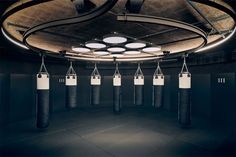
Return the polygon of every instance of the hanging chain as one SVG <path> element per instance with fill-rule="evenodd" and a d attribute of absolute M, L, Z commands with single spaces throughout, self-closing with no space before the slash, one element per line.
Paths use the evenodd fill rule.
<path fill-rule="evenodd" d="M 161 75 L 163 75 L 162 71 L 159 64 L 159 60 L 157 63 L 157 67 L 154 73 L 154 76 Z"/>
<path fill-rule="evenodd" d="M 184 60 L 183 65 L 181 70 L 181 74 L 182 73 L 186 72 L 189 73 L 188 68 L 186 62 L 186 56 L 184 56 Z"/>
<path fill-rule="evenodd" d="M 116 67 L 114 75 L 115 77 L 115 75 L 120 76 L 119 68 L 118 67 L 118 63 L 116 63 Z"/>
<path fill-rule="evenodd" d="M 42 55 L 42 60 L 40 68 L 39 73 L 46 73 L 48 76 L 49 74 L 44 63 L 44 55 Z"/>
<path fill-rule="evenodd" d="M 135 76 L 143 76 L 143 75 L 142 71 L 140 67 L 140 63 L 138 63 L 138 67 L 136 71 Z"/>
<path fill-rule="evenodd" d="M 95 66 L 93 71 L 91 75 L 92 76 L 100 76 L 100 74 L 97 68 L 97 64 L 95 62 Z"/>
<path fill-rule="evenodd" d="M 70 66 L 68 70 L 66 75 L 76 75 L 76 73 L 72 65 L 72 61 L 70 61 Z"/>

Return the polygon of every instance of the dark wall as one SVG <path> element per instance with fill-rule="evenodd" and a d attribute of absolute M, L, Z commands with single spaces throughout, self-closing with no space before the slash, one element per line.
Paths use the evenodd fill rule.
<path fill-rule="evenodd" d="M 236 102 L 235 95 L 235 82 L 236 62 L 228 62 L 228 63 L 194 66 L 189 66 L 189 69 L 192 74 L 192 112 L 194 116 L 203 117 L 215 121 L 227 122 L 232 123 L 232 118 L 236 118 L 234 114 L 236 110 L 234 103 Z M 35 95 L 36 91 L 35 87 L 36 81 L 35 76 L 40 66 L 40 57 L 37 56 L 36 59 L 21 59 L 6 57 L 0 57 L 0 125 L 4 125 L 10 122 L 26 119 L 35 115 Z M 51 113 L 65 110 L 65 80 L 65 76 L 69 63 L 65 61 L 52 61 L 46 58 L 46 65 L 50 74 L 50 111 Z M 177 111 L 178 81 L 178 74 L 181 69 L 179 62 L 176 66 L 170 67 L 164 64 L 163 71 L 165 75 L 164 100 L 164 109 L 175 112 Z M 89 105 L 90 99 L 90 75 L 93 69 L 93 65 L 76 63 L 74 67 L 78 75 L 77 100 L 78 104 L 78 108 L 93 108 Z M 133 76 L 136 69 L 136 65 L 121 65 L 120 70 L 122 77 L 122 101 L 124 107 L 133 107 L 133 92 L 134 88 L 133 83 Z M 99 71 L 102 76 L 101 95 L 101 105 L 96 107 L 112 106 L 112 76 L 114 72 L 114 65 L 99 65 L 98 66 Z M 152 76 L 155 70 L 155 62 L 151 65 L 142 65 L 142 69 L 145 76 L 144 96 L 145 107 L 151 107 L 152 95 Z M 226 83 L 218 83 L 218 78 L 224 78 Z"/>

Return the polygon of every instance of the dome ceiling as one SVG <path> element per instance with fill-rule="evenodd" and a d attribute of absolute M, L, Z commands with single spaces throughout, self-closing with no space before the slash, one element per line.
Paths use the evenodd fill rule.
<path fill-rule="evenodd" d="M 142 48 L 137 50 L 141 52 L 132 54 L 121 52 L 123 56 L 117 56 L 116 59 L 120 61 L 131 61 L 140 58 L 139 61 L 146 57 L 152 60 L 159 58 L 165 59 L 178 56 L 184 53 L 191 53 L 203 46 L 204 39 L 194 32 L 174 26 L 168 25 L 168 23 L 162 24 L 155 23 L 153 19 L 149 22 L 144 22 L 139 19 L 136 21 L 129 21 L 129 15 L 142 15 L 154 18 L 167 18 L 167 20 L 173 20 L 178 23 L 181 22 L 204 32 L 207 39 L 207 44 L 206 46 L 224 39 L 233 32 L 235 25 L 235 18 L 234 11 L 229 4 L 224 1 L 220 0 L 213 2 L 217 5 L 199 3 L 197 0 L 167 0 L 163 1 L 151 0 L 144 0 L 140 9 L 134 13 L 127 6 L 127 0 L 118 0 L 111 9 L 97 17 L 83 22 L 73 23 L 69 23 L 57 26 L 47 28 L 34 32 L 27 37 L 26 41 L 29 48 L 34 48 L 37 52 L 64 58 L 71 58 L 81 60 L 96 61 L 112 61 L 115 55 L 108 51 L 108 56 L 94 54 L 95 51 L 107 51 L 108 49 L 117 45 L 105 43 L 106 49 L 89 48 L 89 52 L 85 53 L 72 51 L 72 47 L 86 47 L 86 42 L 96 39 L 96 41 L 102 42 L 104 36 L 116 33 L 129 39 L 126 43 L 117 46 L 123 46 L 130 42 L 141 41 L 150 47 L 160 46 L 162 50 L 151 53 L 145 53 Z M 15 3 L 6 10 L 5 15 L 11 12 L 8 17 L 3 15 L 2 31 L 12 39 L 23 44 L 23 41 L 25 33 L 36 26 L 49 23 L 56 20 L 75 18 L 93 12 L 98 8 L 102 8 L 109 0 L 90 0 L 88 4 L 79 4 L 84 0 L 46 0 L 22 8 L 13 12 L 13 9 L 33 2 L 29 0 L 26 0 Z M 119 15 L 123 16 L 128 19 L 122 20 L 118 19 Z"/>

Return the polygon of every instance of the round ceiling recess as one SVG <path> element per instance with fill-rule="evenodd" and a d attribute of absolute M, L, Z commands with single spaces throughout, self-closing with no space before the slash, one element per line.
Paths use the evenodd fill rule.
<path fill-rule="evenodd" d="M 169 61 L 176 60 L 177 57 L 181 57 L 186 54 L 190 56 L 194 53 L 202 52 L 209 53 L 205 51 L 225 42 L 236 35 L 236 12 L 233 3 L 223 0 L 208 1 L 198 0 L 183 0 L 179 3 L 170 3 L 176 0 L 160 1 L 143 1 L 142 11 L 135 13 L 131 10 L 124 14 L 123 12 L 127 7 L 128 3 L 121 6 L 119 0 L 92 0 L 93 6 L 92 10 L 75 7 L 78 4 L 71 0 L 55 1 L 50 0 L 32 1 L 28 0 L 19 5 L 18 1 L 7 8 L 1 17 L 0 23 L 3 36 L 12 43 L 23 48 L 54 57 L 68 60 L 67 58 L 89 62 L 128 62 L 132 63 L 137 62 L 155 61 L 159 59 Z M 201 14 L 205 16 L 215 22 L 209 24 L 203 20 Z M 160 6 L 168 6 L 168 8 L 156 9 Z M 196 15 L 196 10 L 202 12 Z M 84 2 L 85 8 L 89 7 Z M 183 8 L 181 11 L 177 8 Z M 38 16 L 40 13 L 40 17 L 34 18 Z M 167 11 L 174 10 L 171 12 Z"/>

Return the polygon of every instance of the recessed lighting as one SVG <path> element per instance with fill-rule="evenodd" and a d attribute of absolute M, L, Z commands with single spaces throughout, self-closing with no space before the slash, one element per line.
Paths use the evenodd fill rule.
<path fill-rule="evenodd" d="M 139 51 L 125 51 L 124 54 L 130 55 L 134 55 L 142 53 Z"/>
<path fill-rule="evenodd" d="M 114 44 L 118 44 L 123 43 L 127 41 L 127 38 L 125 37 L 114 35 L 112 36 L 108 36 L 103 38 L 103 40 L 105 43 Z"/>
<path fill-rule="evenodd" d="M 125 48 L 121 47 L 113 47 L 106 49 L 110 52 L 122 52 L 126 50 Z"/>
<path fill-rule="evenodd" d="M 110 53 L 106 51 L 94 51 L 93 54 L 100 55 L 108 55 Z"/>
<path fill-rule="evenodd" d="M 72 46 L 72 51 L 83 53 L 91 52 L 90 51 L 90 49 L 83 47 L 78 47 Z"/>
<path fill-rule="evenodd" d="M 84 45 L 87 47 L 93 49 L 99 49 L 104 48 L 107 46 L 105 44 L 97 42 L 88 42 Z"/>
<path fill-rule="evenodd" d="M 147 47 L 142 49 L 142 51 L 147 52 L 156 52 L 161 50 L 161 47 L 160 46 L 156 46 L 154 47 Z"/>
<path fill-rule="evenodd" d="M 147 45 L 145 43 L 139 42 L 132 42 L 134 43 L 129 43 L 124 46 L 131 49 L 136 49 L 145 47 Z"/>

